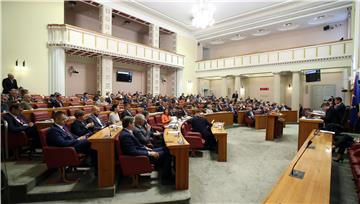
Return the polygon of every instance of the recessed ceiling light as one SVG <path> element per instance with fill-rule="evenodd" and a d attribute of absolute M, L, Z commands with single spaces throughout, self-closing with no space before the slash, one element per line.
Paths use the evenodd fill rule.
<path fill-rule="evenodd" d="M 291 23 L 286 23 L 284 24 L 280 27 L 277 29 L 280 31 L 284 31 L 293 30 L 299 27 L 299 25 Z"/>
<path fill-rule="evenodd" d="M 308 20 L 308 24 L 314 25 L 319 24 L 327 23 L 329 21 L 334 18 L 334 15 L 323 14 L 325 15 L 321 15 L 314 18 L 309 21 Z"/>
<path fill-rule="evenodd" d="M 254 36 L 263 36 L 268 34 L 272 31 L 265 29 L 260 29 L 256 31 L 256 33 L 251 34 Z"/>
<path fill-rule="evenodd" d="M 235 41 L 242 40 L 246 38 L 246 36 L 241 36 L 238 34 L 235 36 L 230 38 L 230 40 Z"/>
<path fill-rule="evenodd" d="M 220 39 L 219 40 L 211 41 L 210 44 L 215 45 L 219 45 L 225 43 L 225 41 Z"/>

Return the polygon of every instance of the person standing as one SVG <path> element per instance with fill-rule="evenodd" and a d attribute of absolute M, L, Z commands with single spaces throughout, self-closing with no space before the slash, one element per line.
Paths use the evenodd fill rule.
<path fill-rule="evenodd" d="M 3 88 L 3 92 L 1 93 L 5 94 L 9 94 L 10 90 L 13 89 L 18 89 L 18 87 L 16 79 L 15 79 L 13 74 L 9 73 L 7 78 L 3 79 L 2 84 Z"/>

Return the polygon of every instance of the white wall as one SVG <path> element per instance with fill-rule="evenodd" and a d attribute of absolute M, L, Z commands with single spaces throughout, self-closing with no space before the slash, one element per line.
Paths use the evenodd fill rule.
<path fill-rule="evenodd" d="M 227 43 L 220 45 L 210 45 L 209 48 L 210 48 L 209 57 L 210 59 L 253 53 L 269 51 L 289 48 L 322 43 L 339 40 L 341 38 L 347 39 L 347 22 L 341 22 L 341 26 L 328 31 L 323 31 L 323 26 L 320 26 L 301 30 L 289 31 L 281 33 L 266 35 L 268 36 L 257 37 L 249 40 L 245 39 L 244 40 Z"/>
<path fill-rule="evenodd" d="M 113 78 L 112 87 L 113 93 L 117 93 L 119 91 L 134 93 L 137 91 L 144 93 L 146 92 L 146 74 L 145 72 L 146 68 L 144 67 L 128 64 L 118 63 L 114 65 L 113 74 Z M 117 82 L 116 79 L 116 72 L 119 71 L 132 72 L 133 76 L 132 77 L 132 81 L 131 83 L 125 82 Z"/>
<path fill-rule="evenodd" d="M 252 77 L 244 78 L 245 97 L 257 98 L 258 99 L 269 101 L 273 101 L 273 77 L 271 76 L 267 77 Z M 260 88 L 269 88 L 269 90 L 265 91 L 260 91 Z"/>

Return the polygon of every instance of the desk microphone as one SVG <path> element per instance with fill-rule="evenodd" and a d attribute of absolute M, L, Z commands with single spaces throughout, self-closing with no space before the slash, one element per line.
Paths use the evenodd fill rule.
<path fill-rule="evenodd" d="M 318 128 L 314 133 L 310 140 L 308 142 L 306 146 L 299 157 L 298 158 L 294 164 L 291 170 L 291 172 L 289 176 L 290 176 L 301 179 L 304 177 L 305 172 L 301 171 L 295 170 L 294 169 L 300 159 L 311 144 L 313 143 L 312 140 L 320 131 Z"/>

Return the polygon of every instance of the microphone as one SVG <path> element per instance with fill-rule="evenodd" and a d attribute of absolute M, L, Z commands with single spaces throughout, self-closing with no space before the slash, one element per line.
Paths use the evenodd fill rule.
<path fill-rule="evenodd" d="M 294 164 L 291 170 L 291 172 L 289 176 L 301 179 L 303 179 L 305 172 L 296 170 L 294 169 L 300 159 L 311 144 L 313 143 L 312 140 L 317 134 L 318 136 L 318 134 L 320 130 L 318 128 L 314 133 L 310 140 L 308 142 L 306 146 L 299 157 L 298 158 Z"/>

